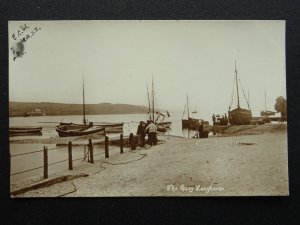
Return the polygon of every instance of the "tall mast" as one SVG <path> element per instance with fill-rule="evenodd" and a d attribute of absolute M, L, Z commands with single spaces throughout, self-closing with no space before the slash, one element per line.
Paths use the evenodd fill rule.
<path fill-rule="evenodd" d="M 154 103 L 154 88 L 153 79 L 153 75 L 152 78 L 152 114 L 153 122 L 155 118 L 154 115 L 154 106 L 155 108 Z"/>
<path fill-rule="evenodd" d="M 188 118 L 188 120 L 190 116 L 189 115 L 189 106 L 188 93 L 187 94 L 187 108 Z"/>
<path fill-rule="evenodd" d="M 237 76 L 236 61 L 235 59 L 235 76 L 236 80 L 237 94 L 237 100 L 238 106 L 237 104 L 238 108 L 240 108 L 239 95 L 238 83 Z"/>
<path fill-rule="evenodd" d="M 85 100 L 84 85 L 84 77 L 83 79 L 83 124 L 86 125 L 85 108 Z"/>
<path fill-rule="evenodd" d="M 267 111 L 266 104 L 266 90 L 265 93 L 265 111 Z"/>
<path fill-rule="evenodd" d="M 150 120 L 152 120 L 151 117 L 151 106 L 149 93 L 148 86 L 148 82 L 147 85 L 147 89 L 148 103 L 148 111 Z"/>

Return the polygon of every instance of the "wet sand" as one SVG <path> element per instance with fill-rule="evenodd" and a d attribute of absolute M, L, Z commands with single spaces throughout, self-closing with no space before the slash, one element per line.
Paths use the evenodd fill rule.
<path fill-rule="evenodd" d="M 70 171 L 63 171 L 55 176 L 83 174 L 88 174 L 89 176 L 33 190 L 16 196 L 17 197 L 91 197 L 114 196 L 261 196 L 288 195 L 287 129 L 285 124 L 272 124 L 268 125 L 260 125 L 229 127 L 221 136 L 211 136 L 205 139 L 189 139 L 171 136 L 159 136 L 160 142 L 157 146 L 142 148 L 132 151 L 126 148 L 123 154 L 116 152 L 111 155 L 109 159 L 99 159 L 94 164 L 84 163 Z"/>

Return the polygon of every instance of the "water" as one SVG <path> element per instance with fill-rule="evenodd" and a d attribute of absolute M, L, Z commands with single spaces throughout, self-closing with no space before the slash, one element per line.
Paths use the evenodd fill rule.
<path fill-rule="evenodd" d="M 41 136 L 22 136 L 10 137 L 11 140 L 36 139 L 57 138 L 58 135 L 55 129 L 59 122 L 65 122 L 82 123 L 82 116 L 78 115 L 73 115 L 71 116 L 50 116 L 28 117 L 13 117 L 9 118 L 10 126 L 41 126 L 43 127 Z M 120 115 L 91 115 L 87 116 L 88 120 L 92 122 L 124 122 L 123 133 L 124 135 L 128 135 L 131 133 L 136 133 L 139 122 L 147 120 L 147 115 L 143 114 L 122 114 Z M 34 168 L 43 166 L 43 152 L 37 152 L 37 153 L 18 156 L 11 158 L 11 174 L 16 173 Z M 195 131 L 182 130 L 181 123 L 182 113 L 172 113 L 171 115 L 172 127 L 165 133 L 172 135 L 187 137 L 191 137 L 195 135 Z M 55 144 L 45 144 L 49 149 L 54 149 L 48 152 L 48 156 L 49 164 L 68 159 L 68 152 L 66 146 L 56 149 L 53 148 L 57 148 Z M 44 144 L 10 144 L 10 152 L 11 156 L 28 152 L 42 150 L 44 146 Z M 43 168 L 11 176 L 11 183 L 12 185 L 22 180 L 25 180 L 34 177 L 40 178 L 43 174 Z M 68 169 L 68 161 L 49 166 L 49 174 Z M 85 154 L 87 150 L 84 146 L 73 147 L 73 159 L 82 158 Z M 94 150 L 94 154 L 102 153 L 105 150 L 100 146 L 95 146 Z M 75 167 L 81 164 L 83 160 L 78 160 L 73 163 Z M 96 160 L 104 157 L 103 154 L 95 157 Z M 118 136 L 120 134 L 108 134 L 109 137 Z"/>

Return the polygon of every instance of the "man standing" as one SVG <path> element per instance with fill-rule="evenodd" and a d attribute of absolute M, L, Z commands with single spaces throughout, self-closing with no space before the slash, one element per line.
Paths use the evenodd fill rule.
<path fill-rule="evenodd" d="M 141 121 L 138 127 L 137 131 L 137 135 L 139 135 L 139 139 L 140 147 L 143 147 L 145 143 L 145 134 L 146 136 L 145 131 L 145 129 L 146 127 L 144 122 L 142 121 Z"/>
<path fill-rule="evenodd" d="M 150 145 L 153 146 L 151 145 L 156 145 L 157 143 L 157 138 L 156 134 L 157 128 L 153 121 L 150 121 L 150 124 L 146 127 L 145 132 L 146 132 L 150 133 L 148 135 L 148 140 Z"/>
<path fill-rule="evenodd" d="M 212 117 L 213 125 L 215 125 L 216 118 L 214 114 L 213 115 Z"/>
<path fill-rule="evenodd" d="M 201 121 L 198 128 L 198 138 L 202 138 L 201 137 L 203 130 L 203 122 Z"/>

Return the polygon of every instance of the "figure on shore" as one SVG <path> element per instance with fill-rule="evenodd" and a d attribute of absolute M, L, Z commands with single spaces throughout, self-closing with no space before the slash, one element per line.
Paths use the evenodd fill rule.
<path fill-rule="evenodd" d="M 225 114 L 225 118 L 224 116 L 225 121 L 225 125 L 228 125 L 228 118 L 226 112 Z"/>
<path fill-rule="evenodd" d="M 153 121 L 150 121 L 150 124 L 146 127 L 145 132 L 148 133 L 148 141 L 151 146 L 154 145 L 158 144 L 157 143 L 157 136 L 156 131 L 157 133 L 157 128 Z"/>
<path fill-rule="evenodd" d="M 203 132 L 203 122 L 201 121 L 198 128 L 198 138 L 201 138 L 201 136 Z"/>
<path fill-rule="evenodd" d="M 139 141 L 140 147 L 143 147 L 145 144 L 145 140 L 146 132 L 145 134 L 146 124 L 142 121 L 141 120 L 137 130 L 137 134 L 139 137 Z"/>
<path fill-rule="evenodd" d="M 216 118 L 214 114 L 213 115 L 212 117 L 213 125 L 215 125 Z"/>

